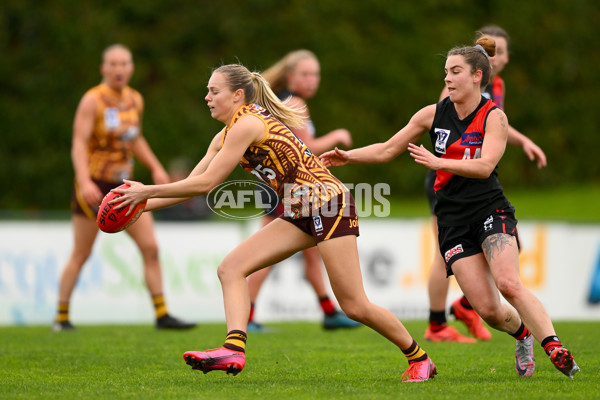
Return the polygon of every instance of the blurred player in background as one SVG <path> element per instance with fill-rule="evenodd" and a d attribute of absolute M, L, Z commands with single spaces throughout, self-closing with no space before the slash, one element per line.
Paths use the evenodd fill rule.
<path fill-rule="evenodd" d="M 437 246 L 436 239 L 436 249 L 428 282 L 428 290 L 430 305 L 429 325 L 425 333 L 425 339 L 438 342 L 450 341 L 470 343 L 475 341 L 474 339 L 463 335 L 452 326 L 447 325 L 446 312 L 446 304 L 449 284 L 449 280 L 446 276 L 445 264 Z M 481 28 L 477 33 L 477 40 L 483 35 L 491 37 L 496 43 L 496 55 L 489 58 L 492 66 L 490 83 L 483 89 L 483 96 L 492 100 L 500 108 L 504 108 L 504 82 L 499 75 L 509 61 L 509 53 L 510 39 L 505 30 L 497 26 L 492 25 Z M 483 324 L 479 315 L 474 311 L 467 298 L 463 295 L 452 303 L 450 313 L 465 324 L 472 335 L 481 340 L 487 340 L 491 339 L 491 333 Z M 540 147 L 509 124 L 508 129 L 508 140 L 507 144 L 522 147 L 524 152 L 531 161 L 537 160 L 537 168 L 546 167 L 546 156 Z M 436 200 L 433 187 L 436 177 L 436 171 L 429 169 L 425 183 L 425 189 L 430 207 L 435 238 L 438 234 L 437 221 L 434 211 Z M 448 88 L 444 87 L 440 97 L 440 101 L 448 96 Z"/>
<path fill-rule="evenodd" d="M 142 95 L 128 85 L 134 69 L 131 52 L 124 45 L 116 44 L 108 47 L 103 53 L 101 68 L 102 82 L 85 93 L 79 104 L 74 119 L 71 155 L 75 174 L 75 180 L 72 200 L 73 250 L 61 275 L 58 298 L 58 310 L 53 328 L 56 332 L 75 329 L 69 318 L 69 305 L 72 293 L 84 264 L 90 255 L 98 230 L 96 216 L 102 197 L 113 188 L 120 185 L 123 179 L 132 177 L 134 156 L 151 171 L 155 183 L 169 183 L 169 177 L 149 146 L 141 131 L 142 116 L 144 105 Z M 195 324 L 180 321 L 169 314 L 164 297 L 157 241 L 153 229 L 153 219 L 151 213 L 144 213 L 137 222 L 126 230 L 135 242 L 143 257 L 145 279 L 155 309 L 156 325 L 157 329 L 191 329 Z"/>
<path fill-rule="evenodd" d="M 305 118 L 305 124 L 300 127 L 290 129 L 313 153 L 317 155 L 338 145 L 349 147 L 353 144 L 350 133 L 347 129 L 337 129 L 326 134 L 318 137 L 307 106 L 306 101 L 316 95 L 320 82 L 320 64 L 315 54 L 308 50 L 297 50 L 289 53 L 262 74 L 281 101 L 287 101 L 287 105 L 293 108 L 301 110 Z M 342 311 L 338 310 L 330 298 L 325 285 L 322 268 L 322 261 L 317 248 L 313 247 L 302 251 L 306 278 L 312 287 L 317 297 L 324 316 L 322 325 L 326 329 L 351 328 L 360 326 L 360 324 L 348 318 Z M 249 275 L 248 280 L 250 293 L 251 309 L 248 327 L 248 332 L 261 332 L 269 330 L 254 321 L 254 313 L 256 301 L 261 287 L 272 267 L 268 267 Z M 271 222 L 284 212 L 281 201 L 276 208 L 263 218 L 263 226 Z"/>

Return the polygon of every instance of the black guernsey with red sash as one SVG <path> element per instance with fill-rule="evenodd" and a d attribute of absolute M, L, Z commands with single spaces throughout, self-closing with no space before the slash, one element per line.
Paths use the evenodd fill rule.
<path fill-rule="evenodd" d="M 510 210 L 514 212 L 514 208 L 503 194 L 503 190 L 497 178 L 497 165 L 490 176 L 484 179 L 462 177 L 445 171 L 437 170 L 434 188 L 436 195 L 437 203 L 434 210 L 440 226 L 455 226 L 467 224 L 485 217 L 497 209 Z M 495 103 L 482 97 L 478 106 L 470 115 L 463 119 L 459 119 L 451 99 L 447 97 L 436 105 L 436 111 L 430 134 L 434 153 L 437 157 L 461 160 L 480 158 L 487 119 L 491 111 L 497 108 Z"/>

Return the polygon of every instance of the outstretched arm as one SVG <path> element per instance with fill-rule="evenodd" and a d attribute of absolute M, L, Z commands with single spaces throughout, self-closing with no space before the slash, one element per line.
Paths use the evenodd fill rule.
<path fill-rule="evenodd" d="M 417 140 L 431 127 L 435 113 L 435 105 L 429 105 L 414 114 L 409 123 L 386 142 L 373 144 L 368 146 L 347 151 L 342 151 L 337 148 L 321 155 L 321 159 L 326 167 L 340 166 L 349 163 L 364 163 L 369 164 L 389 162 L 407 149 L 408 144 Z"/>
<path fill-rule="evenodd" d="M 166 198 L 171 200 L 170 205 L 180 202 L 185 198 L 206 194 L 223 181 L 228 176 L 238 163 L 249 146 L 262 138 L 264 131 L 264 124 L 257 118 L 249 116 L 240 119 L 230 130 L 223 146 L 212 158 L 209 162 L 201 162 L 187 178 L 173 183 L 158 185 L 146 185 L 136 182 L 125 181 L 132 186 L 127 189 L 113 189 L 114 192 L 125 195 L 115 199 L 110 204 L 120 203 L 116 208 L 120 208 L 130 205 L 134 206 L 147 199 Z M 151 207 L 160 206 L 164 207 L 166 203 L 162 202 L 152 202 Z M 205 164 L 207 169 L 201 172 Z"/>

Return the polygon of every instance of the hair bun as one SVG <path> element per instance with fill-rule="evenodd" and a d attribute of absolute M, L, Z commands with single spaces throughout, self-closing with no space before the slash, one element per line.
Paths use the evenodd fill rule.
<path fill-rule="evenodd" d="M 484 35 L 476 41 L 476 45 L 480 45 L 490 58 L 496 55 L 496 44 L 494 39 L 488 36 Z"/>

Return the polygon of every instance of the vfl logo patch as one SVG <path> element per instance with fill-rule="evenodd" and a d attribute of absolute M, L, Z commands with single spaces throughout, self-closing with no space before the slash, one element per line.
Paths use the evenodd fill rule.
<path fill-rule="evenodd" d="M 437 137 L 435 144 L 435 151 L 438 153 L 442 154 L 446 154 L 446 144 L 450 135 L 450 130 L 438 128 L 435 128 L 434 131 L 436 133 Z"/>
<path fill-rule="evenodd" d="M 462 244 L 459 244 L 446 252 L 444 256 L 446 262 L 447 262 L 454 256 L 463 252 L 463 249 Z"/>
<path fill-rule="evenodd" d="M 475 132 L 470 132 L 468 133 L 463 133 L 461 139 L 460 145 L 463 146 L 481 146 L 483 142 L 483 133 Z"/>
<path fill-rule="evenodd" d="M 315 232 L 321 232 L 323 231 L 323 227 L 322 223 L 321 218 L 320 216 L 314 216 L 313 219 L 315 230 Z"/>

